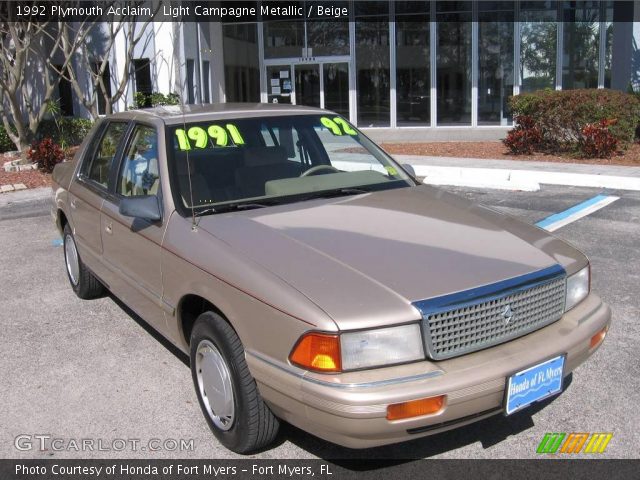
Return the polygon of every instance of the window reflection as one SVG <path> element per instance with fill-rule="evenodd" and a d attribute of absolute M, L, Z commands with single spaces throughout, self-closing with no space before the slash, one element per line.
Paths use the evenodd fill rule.
<path fill-rule="evenodd" d="M 358 126 L 362 127 L 375 126 L 390 126 L 390 120 L 389 106 L 390 100 L 389 34 L 388 2 L 358 2 L 356 6 L 356 56 L 358 103 Z"/>
<path fill-rule="evenodd" d="M 397 124 L 401 126 L 418 125 L 430 125 L 430 46 L 429 2 L 398 2 L 395 7 L 396 17 L 396 88 L 397 110 Z"/>
<path fill-rule="evenodd" d="M 304 45 L 304 22 L 300 21 L 292 21 L 276 21 L 264 22 L 264 54 L 265 58 L 301 57 Z"/>
<path fill-rule="evenodd" d="M 563 3 L 563 18 L 564 22 L 563 37 L 563 70 L 562 85 L 563 89 L 584 88 L 598 88 L 598 72 L 600 39 L 599 32 L 599 2 L 581 2 L 571 1 Z"/>
<path fill-rule="evenodd" d="M 324 92 L 325 108 L 340 114 L 349 119 L 349 88 L 348 63 L 336 63 L 334 64 L 323 64 L 324 86 Z"/>
<path fill-rule="evenodd" d="M 329 56 L 350 55 L 349 34 L 349 23 L 346 21 L 335 20 L 333 17 L 325 17 L 308 20 L 306 25 L 307 47 L 311 49 L 312 55 L 317 56 Z M 333 1 L 329 2 L 307 1 L 305 4 L 305 11 L 309 10 L 310 5 L 322 5 L 326 7 L 339 8 L 349 8 L 349 1 Z"/>
<path fill-rule="evenodd" d="M 349 55 L 349 24 L 345 21 L 335 21 L 320 20 L 316 21 L 311 21 L 307 22 L 307 46 L 311 49 L 313 57 L 314 56 Z"/>
<path fill-rule="evenodd" d="M 478 91 L 478 125 L 507 125 L 511 120 L 508 105 L 508 99 L 513 93 L 513 87 L 514 73 L 513 69 L 514 45 L 514 3 L 506 2 L 479 2 L 479 68 Z"/>
<path fill-rule="evenodd" d="M 256 24 L 229 24 L 223 26 L 223 42 L 225 70 L 225 88 L 226 102 L 258 102 L 260 98 L 259 63 L 259 59 Z"/>
<path fill-rule="evenodd" d="M 547 88 L 555 88 L 556 76 L 557 16 L 557 3 L 553 1 L 522 1 L 521 6 L 521 55 L 520 68 L 521 92 L 527 92 Z"/>
<path fill-rule="evenodd" d="M 471 32 L 472 28 L 471 17 L 471 2 L 438 2 L 436 6 L 437 18 L 437 118 L 438 125 L 471 125 Z"/>

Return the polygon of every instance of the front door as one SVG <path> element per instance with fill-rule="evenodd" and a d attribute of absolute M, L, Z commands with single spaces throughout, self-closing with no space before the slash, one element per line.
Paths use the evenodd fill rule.
<path fill-rule="evenodd" d="M 267 103 L 280 103 L 301 105 L 331 110 L 348 118 L 350 114 L 349 103 L 349 64 L 345 61 L 337 62 L 307 63 L 300 63 L 273 65 L 266 65 Z"/>
<path fill-rule="evenodd" d="M 294 66 L 295 84 L 295 97 L 297 105 L 309 106 L 319 108 L 321 107 L 321 97 L 320 64 L 300 64 Z"/>
<path fill-rule="evenodd" d="M 162 221 L 152 222 L 138 218 L 125 217 L 119 213 L 119 203 L 122 198 L 151 195 L 161 197 L 158 156 L 158 138 L 156 129 L 151 126 L 138 124 L 133 129 L 123 154 L 123 159 L 117 174 L 114 196 L 105 200 L 101 214 L 101 231 L 105 264 L 113 271 L 118 280 L 111 287 L 115 294 L 156 329 L 166 333 L 166 324 L 162 307 L 161 245 L 166 223 L 166 217 Z"/>

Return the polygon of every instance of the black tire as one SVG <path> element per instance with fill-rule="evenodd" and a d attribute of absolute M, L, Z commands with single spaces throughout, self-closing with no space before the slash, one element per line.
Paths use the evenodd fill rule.
<path fill-rule="evenodd" d="M 85 265 L 77 252 L 77 248 L 71 227 L 67 223 L 64 228 L 63 233 L 63 251 L 65 258 L 65 267 L 69 281 L 73 290 L 78 297 L 82 299 L 91 299 L 99 297 L 104 294 L 104 287 L 101 283 Z M 68 254 L 67 243 L 72 242 L 77 255 L 78 269 L 77 279 L 75 283 L 71 275 L 67 257 Z"/>
<path fill-rule="evenodd" d="M 210 428 L 220 443 L 230 450 L 240 454 L 247 454 L 266 447 L 274 441 L 279 429 L 279 421 L 264 402 L 246 363 L 244 349 L 240 340 L 233 328 L 220 316 L 212 312 L 205 312 L 198 317 L 192 331 L 190 341 L 190 361 L 193 381 L 200 406 Z M 196 358 L 202 342 L 210 342 L 216 347 L 223 359 L 229 372 L 233 393 L 234 416 L 226 430 L 215 424 L 203 399 L 198 380 Z"/>

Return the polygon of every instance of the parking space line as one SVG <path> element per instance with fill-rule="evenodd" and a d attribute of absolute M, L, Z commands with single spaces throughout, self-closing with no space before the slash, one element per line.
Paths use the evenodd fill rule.
<path fill-rule="evenodd" d="M 598 195 L 590 199 L 580 203 L 564 211 L 552 215 L 536 223 L 535 225 L 548 231 L 554 231 L 562 227 L 588 215 L 614 202 L 620 198 L 616 196 Z"/>

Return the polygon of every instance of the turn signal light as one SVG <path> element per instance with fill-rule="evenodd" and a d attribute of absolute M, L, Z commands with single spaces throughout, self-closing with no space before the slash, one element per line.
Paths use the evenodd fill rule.
<path fill-rule="evenodd" d="M 593 349 L 601 344 L 606 336 L 609 327 L 605 327 L 600 331 L 593 336 L 592 337 L 590 341 L 590 349 Z"/>
<path fill-rule="evenodd" d="M 440 396 L 432 397 L 401 403 L 388 405 L 386 418 L 389 420 L 396 420 L 432 414 L 436 413 L 441 410 L 444 404 L 446 396 L 442 395 Z"/>
<path fill-rule="evenodd" d="M 315 333 L 308 333 L 302 337 L 294 348 L 289 358 L 292 363 L 306 369 L 322 372 L 341 372 L 341 361 L 340 340 L 338 335 Z"/>

